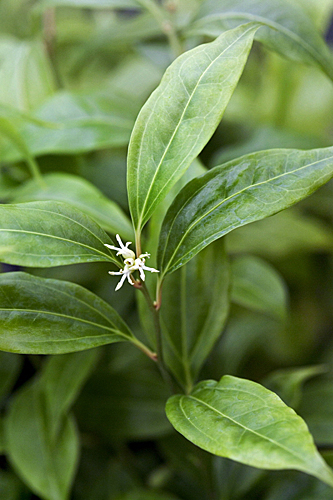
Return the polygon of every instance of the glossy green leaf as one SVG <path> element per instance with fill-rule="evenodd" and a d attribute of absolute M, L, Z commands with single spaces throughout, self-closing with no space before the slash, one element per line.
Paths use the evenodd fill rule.
<path fill-rule="evenodd" d="M 63 201 L 77 208 L 91 217 L 105 230 L 114 234 L 119 234 L 125 240 L 133 240 L 133 233 L 132 226 L 128 218 L 117 204 L 107 198 L 93 185 L 84 179 L 73 175 L 62 173 L 52 173 L 43 176 L 43 184 L 34 180 L 29 181 L 23 186 L 15 191 L 15 196 L 10 200 L 15 203 L 50 200 Z"/>
<path fill-rule="evenodd" d="M 230 376 L 223 376 L 220 382 L 206 381 L 199 383 L 190 395 L 175 395 L 168 400 L 166 408 L 168 418 L 176 429 L 194 444 L 216 455 L 226 457 L 256 467 L 266 469 L 296 469 L 312 475 L 333 486 L 333 473 L 317 451 L 312 438 L 304 421 L 276 395 L 255 382 Z"/>
<path fill-rule="evenodd" d="M 64 203 L 58 202 L 34 202 L 14 205 L 0 205 L 0 260 L 6 263 L 23 266 L 48 267 L 84 262 L 94 262 L 99 261 L 118 262 L 114 256 L 105 248 L 104 243 L 112 244 L 110 238 L 99 226 L 95 221 L 80 211 Z"/>
<path fill-rule="evenodd" d="M 286 286 L 282 278 L 276 270 L 269 264 L 260 258 L 252 256 L 241 256 L 234 259 L 231 264 L 232 280 L 231 298 L 233 302 L 256 311 L 271 315 L 281 320 L 285 319 L 287 312 L 287 293 Z"/>
<path fill-rule="evenodd" d="M 187 262 L 210 243 L 240 226 L 265 218 L 294 204 L 304 198 L 333 177 L 333 147 L 307 151 L 289 150 L 270 150 L 250 154 L 217 167 L 187 184 L 176 198 L 167 213 L 162 226 L 158 254 L 157 268 L 161 270 L 161 277 L 176 270 Z"/>
<path fill-rule="evenodd" d="M 40 123 L 27 122 L 20 131 L 23 140 L 27 143 L 32 154 L 37 155 L 56 153 L 60 154 L 71 153 L 80 153 L 103 148 L 124 146 L 128 144 L 130 135 L 138 109 L 137 103 L 118 95 L 105 95 L 100 93 L 84 94 L 77 94 L 69 92 L 59 92 L 46 101 L 33 115 Z M 9 147 L 3 152 L 3 159 L 10 161 L 15 161 L 21 158 L 16 151 Z"/>
<path fill-rule="evenodd" d="M 139 231 L 152 214 L 158 204 L 186 170 L 211 137 L 219 122 L 241 75 L 251 47 L 254 34 L 259 25 L 250 24 L 225 33 L 212 43 L 199 46 L 177 58 L 168 69 L 159 86 L 150 97 L 140 112 L 132 133 L 128 156 L 128 184 L 129 204 L 135 228 Z"/>
<path fill-rule="evenodd" d="M 115 342 L 124 341 L 138 342 L 115 310 L 101 299 L 81 286 L 69 282 L 40 278 L 19 272 L 0 274 L 0 318 L 1 322 L 0 341 L 0 349 L 5 351 L 32 354 L 58 354 L 79 351 Z"/>
<path fill-rule="evenodd" d="M 33 491 L 45 500 L 67 500 L 72 481 L 76 470 L 78 457 L 78 448 L 79 444 L 76 426 L 72 417 L 64 416 L 58 433 L 54 437 L 50 431 L 50 422 L 45 411 L 44 394 L 38 381 L 21 389 L 12 402 L 6 421 L 6 437 L 7 451 L 10 461 L 19 475 Z"/>
<path fill-rule="evenodd" d="M 49 96 L 54 92 L 55 88 L 51 68 L 42 43 L 23 40 L 17 40 L 13 38 L 0 39 L 0 103 L 12 106 L 23 111 L 28 111 L 38 106 Z"/>
<path fill-rule="evenodd" d="M 204 250 L 186 266 L 177 271 L 166 280 L 163 286 L 161 316 L 164 337 L 168 348 L 166 362 L 182 385 L 189 391 L 201 367 L 223 330 L 229 311 L 229 264 L 224 249 L 223 241 L 218 241 Z"/>
<path fill-rule="evenodd" d="M 263 43 L 280 54 L 291 59 L 317 65 L 331 78 L 333 78 L 333 59 L 329 49 L 325 43 L 311 19 L 303 8 L 295 2 L 291 2 L 287 0 L 272 0 L 265 2 L 258 0 L 213 0 L 209 0 L 203 3 L 201 11 L 198 16 L 198 20 L 190 27 L 189 34 L 193 35 L 203 34 L 217 37 L 222 31 L 250 21 L 256 21 L 267 25 L 258 31 L 256 38 Z"/>

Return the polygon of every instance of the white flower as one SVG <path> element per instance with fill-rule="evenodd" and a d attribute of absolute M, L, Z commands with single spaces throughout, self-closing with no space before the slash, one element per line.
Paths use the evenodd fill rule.
<path fill-rule="evenodd" d="M 145 275 L 144 271 L 159 272 L 158 270 L 145 266 L 145 258 L 149 258 L 150 254 L 147 253 L 141 254 L 136 259 L 135 253 L 127 247 L 132 243 L 128 242 L 124 246 L 119 235 L 117 233 L 116 238 L 121 248 L 106 244 L 104 245 L 113 250 L 118 250 L 117 255 L 121 255 L 124 259 L 124 268 L 117 272 L 109 271 L 109 274 L 114 275 L 120 275 L 121 278 L 117 285 L 115 289 L 116 291 L 120 289 L 127 277 L 128 282 L 133 286 L 135 281 L 131 276 L 134 271 L 139 271 L 140 277 L 142 281 L 145 281 Z"/>

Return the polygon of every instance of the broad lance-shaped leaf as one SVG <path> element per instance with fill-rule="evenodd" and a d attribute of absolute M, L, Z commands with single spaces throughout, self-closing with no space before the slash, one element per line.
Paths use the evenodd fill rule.
<path fill-rule="evenodd" d="M 38 267 L 48 267 L 86 262 L 105 261 L 119 263 L 118 259 L 107 250 L 103 243 L 113 244 L 110 238 L 93 219 L 66 203 L 47 201 L 0 206 L 0 261 L 14 265 Z"/>
<path fill-rule="evenodd" d="M 50 421 L 45 410 L 45 401 L 43 392 L 37 380 L 20 390 L 12 402 L 5 424 L 6 450 L 10 461 L 14 468 L 27 485 L 44 500 L 67 500 L 72 481 L 76 471 L 79 454 L 79 438 L 73 415 L 64 415 L 60 423 L 60 428 L 55 438 L 50 431 Z"/>
<path fill-rule="evenodd" d="M 76 469 L 79 449 L 79 442 L 77 430 L 74 420 L 68 413 L 75 400 L 82 385 L 95 365 L 98 354 L 96 349 L 84 352 L 64 355 L 50 356 L 43 364 L 41 373 L 32 380 L 14 396 L 5 419 L 5 431 L 6 453 L 17 473 L 30 487 L 37 495 L 46 500 L 63 500 L 67 499 Z"/>
<path fill-rule="evenodd" d="M 274 214 L 294 204 L 304 198 L 333 177 L 333 147 L 306 151 L 277 149 L 253 153 L 216 167 L 188 183 L 177 196 L 168 211 L 162 225 L 158 252 L 157 267 L 161 272 L 161 276 L 174 271 L 183 265 L 210 243 L 236 228 Z"/>
<path fill-rule="evenodd" d="M 333 472 L 324 461 L 314 445 L 313 439 L 304 421 L 275 394 L 255 382 L 226 375 L 218 382 L 212 380 L 200 382 L 190 395 L 174 395 L 168 401 L 166 407 L 167 416 L 175 429 L 196 445 L 216 455 L 229 458 L 254 467 L 276 470 L 281 469 L 296 469 L 317 477 L 333 487 Z"/>
<path fill-rule="evenodd" d="M 58 354 L 79 351 L 115 342 L 129 341 L 141 347 L 141 345 L 115 310 L 109 305 L 91 292 L 80 286 L 72 283 L 51 279 L 46 279 L 19 272 L 0 274 L 0 350 L 11 352 L 31 354 Z"/>
<path fill-rule="evenodd" d="M 218 36 L 223 31 L 250 21 L 257 21 L 267 26 L 257 31 L 256 38 L 273 50 L 288 58 L 319 66 L 332 80 L 333 76 L 333 59 L 329 48 L 325 43 L 311 19 L 302 7 L 295 2 L 291 2 L 287 0 L 271 0 L 267 2 L 260 0 L 209 0 L 203 3 L 196 22 L 189 28 L 188 35 L 203 35 Z"/>
<path fill-rule="evenodd" d="M 245 65 L 258 24 L 251 23 L 222 34 L 216 41 L 200 46 L 178 57 L 167 70 L 159 86 L 150 97 L 142 109 L 136 121 L 130 141 L 128 157 L 128 179 L 127 184 L 130 208 L 135 229 L 139 231 L 151 216 L 155 208 L 175 183 L 183 174 L 211 137 L 222 117 L 224 111 L 235 88 Z"/>
<path fill-rule="evenodd" d="M 37 181 L 33 179 L 29 181 L 21 187 L 15 190 L 12 202 L 15 203 L 52 200 L 65 202 L 77 208 L 91 217 L 105 230 L 115 234 L 119 234 L 122 238 L 133 241 L 133 232 L 131 222 L 117 204 L 106 197 L 92 184 L 83 178 L 65 173 L 52 173 L 43 176 L 43 183 Z"/>

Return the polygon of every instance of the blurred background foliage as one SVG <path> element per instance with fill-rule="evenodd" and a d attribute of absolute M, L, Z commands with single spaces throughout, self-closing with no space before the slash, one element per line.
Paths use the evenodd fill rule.
<path fill-rule="evenodd" d="M 333 499 L 333 492 L 317 480 L 296 472 L 265 472 L 209 455 L 174 433 L 164 414 L 164 404 L 168 395 L 153 365 L 134 349 L 120 344 L 90 352 L 56 357 L 28 356 L 0 353 L 0 499 L 8 500 L 41 498 L 66 499 L 68 489 L 74 500 L 237 500 L 310 500 Z M 185 35 L 204 0 L 165 0 L 163 20 L 141 0 L 0 0 L 0 198 L 3 202 L 35 200 L 29 181 L 35 160 L 51 186 L 47 196 L 82 204 L 82 185 L 75 195 L 79 176 L 88 192 L 95 185 L 105 196 L 105 215 L 115 201 L 127 214 L 126 183 L 126 150 L 136 115 L 176 54 L 172 37 L 165 35 L 165 23 L 178 32 L 182 50 L 186 50 L 209 38 Z M 332 181 L 294 208 L 237 230 L 225 238 L 231 261 L 231 309 L 227 326 L 202 371 L 203 377 L 218 379 L 226 373 L 256 380 L 273 390 L 305 418 L 324 457 L 333 464 L 333 185 Z M 333 86 L 319 69 L 283 59 L 256 42 L 242 77 L 220 125 L 199 160 L 209 168 L 250 152 L 279 147 L 306 149 L 329 146 L 333 143 Z M 80 283 L 112 304 L 128 321 L 135 332 L 141 336 L 133 289 L 126 288 L 115 294 L 104 263 L 28 272 Z M 291 0 L 305 10 L 329 43 L 333 36 L 331 24 L 333 0 Z M 65 427 L 68 445 L 41 439 L 45 411 L 58 412 L 54 420 Z M 52 471 L 46 467 L 50 456 L 57 455 L 63 469 L 63 489 L 53 497 L 45 495 L 42 478 L 52 481 Z M 131 230 L 121 212 L 114 220 L 104 220 L 104 227 L 111 232 Z M 74 383 L 65 402 L 59 394 L 56 407 L 48 398 L 67 379 Z M 77 454 L 77 471 L 66 471 L 66 455 Z M 35 455 L 18 453 L 33 439 L 36 444 Z M 71 358 L 72 374 L 61 365 Z"/>

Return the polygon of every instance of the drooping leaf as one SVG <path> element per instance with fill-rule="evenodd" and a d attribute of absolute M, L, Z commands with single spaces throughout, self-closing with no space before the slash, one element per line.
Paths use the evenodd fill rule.
<path fill-rule="evenodd" d="M 294 469 L 303 471 L 320 479 L 333 487 L 333 473 L 317 451 L 312 438 L 304 421 L 290 408 L 283 403 L 278 396 L 260 385 L 251 381 L 230 376 L 225 376 L 219 381 L 204 381 L 199 383 L 190 395 L 175 395 L 168 400 L 166 408 L 168 418 L 176 429 L 194 444 L 216 455 L 226 457 L 256 467 L 266 469 Z"/>
<path fill-rule="evenodd" d="M 110 200 L 106 197 L 93 185 L 84 179 L 73 175 L 62 173 L 52 173 L 43 176 L 43 184 L 34 180 L 29 181 L 20 188 L 15 190 L 14 197 L 10 200 L 15 203 L 50 200 L 63 201 L 77 208 L 91 217 L 105 230 L 115 234 L 120 234 L 121 237 L 127 240 L 133 240 L 133 235 L 132 226 L 128 218 L 116 203 Z"/>
<path fill-rule="evenodd" d="M 252 256 L 241 256 L 231 261 L 232 283 L 231 298 L 233 302 L 256 311 L 268 314 L 281 320 L 285 319 L 287 311 L 287 293 L 286 286 L 282 278 L 272 266 L 260 258 Z"/>
<path fill-rule="evenodd" d="M 84 95 L 67 92 L 59 92 L 46 101 L 33 115 L 40 123 L 32 123 L 28 121 L 20 130 L 23 139 L 29 145 L 29 149 L 33 155 L 38 155 L 54 153 L 58 154 L 79 153 L 110 147 L 117 147 L 127 145 L 138 109 L 138 104 L 119 95 L 108 96 L 100 93 L 96 93 Z M 21 156 L 12 147 L 8 147 L 3 153 L 2 158 L 8 161 L 17 161 Z"/>
<path fill-rule="evenodd" d="M 40 384 L 36 381 L 20 390 L 13 400 L 6 421 L 6 450 L 11 463 L 19 475 L 33 491 L 45 500 L 67 500 L 77 465 L 79 444 L 76 426 L 72 416 L 63 415 L 58 433 L 54 437 L 50 431 L 50 421 L 45 410 L 44 395 Z"/>
<path fill-rule="evenodd" d="M 0 341 L 0 349 L 11 352 L 35 354 L 58 354 L 79 351 L 115 342 L 124 341 L 139 343 L 114 309 L 94 294 L 80 286 L 69 282 L 40 278 L 19 272 L 0 274 L 0 318 L 1 322 Z"/>
<path fill-rule="evenodd" d="M 161 314 L 162 327 L 167 348 L 166 362 L 182 385 L 189 390 L 202 365 L 222 332 L 229 312 L 229 265 L 222 241 L 218 241 L 203 251 L 186 266 L 176 272 L 166 280 L 163 286 Z"/>
<path fill-rule="evenodd" d="M 317 65 L 332 79 L 333 78 L 332 57 L 330 51 L 310 18 L 302 7 L 295 2 L 291 2 L 287 0 L 272 0 L 265 2 L 258 0 L 227 0 L 222 2 L 218 0 L 208 0 L 202 4 L 201 10 L 198 15 L 198 20 L 189 28 L 189 34 L 194 35 L 203 34 L 217 37 L 222 31 L 250 21 L 257 21 L 266 25 L 256 33 L 256 38 L 273 50 L 291 59 Z"/>
<path fill-rule="evenodd" d="M 254 34 L 259 25 L 250 24 L 225 33 L 212 43 L 199 46 L 179 57 L 168 69 L 159 86 L 150 97 L 142 109 L 134 127 L 130 142 L 128 158 L 128 185 L 129 203 L 135 228 L 139 231 L 151 216 L 155 208 L 186 170 L 208 141 L 218 124 L 241 75 L 251 47 Z"/>
<path fill-rule="evenodd" d="M 50 65 L 45 53 L 42 43 L 11 38 L 5 38 L 0 40 L 0 103 L 12 106 L 23 111 L 29 111 L 35 108 L 54 92 L 55 86 Z"/>
<path fill-rule="evenodd" d="M 99 226 L 95 221 L 80 211 L 63 202 L 36 202 L 12 205 L 0 205 L 0 261 L 16 265 L 38 267 L 49 267 L 84 262 L 93 262 L 100 261 L 117 262 L 116 257 L 106 250 L 104 243 L 112 244 L 110 238 Z"/>
<path fill-rule="evenodd" d="M 207 245 L 236 228 L 274 214 L 298 202 L 333 177 L 333 147 L 306 151 L 290 150 L 271 150 L 250 154 L 217 167 L 187 184 L 177 196 L 167 213 L 161 229 L 157 264 L 162 276 L 174 271 L 183 265 Z"/>

